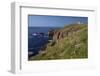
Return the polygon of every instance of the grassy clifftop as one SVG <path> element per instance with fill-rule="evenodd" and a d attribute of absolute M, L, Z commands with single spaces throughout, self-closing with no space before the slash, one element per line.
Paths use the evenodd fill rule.
<path fill-rule="evenodd" d="M 88 29 L 88 26 L 85 24 L 73 24 L 69 25 L 68 27 L 68 25 L 60 29 L 52 31 L 54 32 L 53 39 L 50 43 L 47 44 L 45 49 L 41 50 L 39 54 L 30 58 L 30 60 L 45 60 L 60 59 L 72 59 L 83 58 L 87 58 L 88 56 L 88 31 L 87 33 Z"/>

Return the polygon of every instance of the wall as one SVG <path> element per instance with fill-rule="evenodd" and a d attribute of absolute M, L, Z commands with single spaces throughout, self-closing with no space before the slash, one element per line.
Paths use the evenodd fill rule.
<path fill-rule="evenodd" d="M 10 41 L 11 43 L 10 37 L 11 39 L 10 35 L 11 37 L 11 12 L 10 3 L 14 1 L 21 2 L 30 2 L 28 3 L 32 2 L 38 5 L 42 3 L 44 3 L 48 6 L 50 5 L 65 6 L 70 5 L 74 6 L 72 5 L 81 6 L 96 6 L 98 10 L 97 13 L 98 13 L 97 16 L 97 22 L 98 26 L 100 23 L 99 21 L 100 19 L 100 7 L 99 2 L 100 4 L 99 0 L 1 0 L 0 5 L 0 76 L 2 75 L 5 76 L 12 76 L 14 75 L 9 72 L 10 66 L 10 57 L 11 53 L 10 55 L 11 51 L 10 50 L 11 45 Z M 56 76 L 54 75 L 61 76 L 68 76 L 66 75 L 71 76 L 75 75 L 78 76 L 91 76 L 89 75 L 94 76 L 99 76 L 100 67 L 99 63 L 100 65 L 100 62 L 99 57 L 100 59 L 99 52 L 100 54 L 99 50 L 100 49 L 94 51 L 98 52 L 97 53 L 96 60 L 97 69 L 95 70 L 76 70 L 66 71 L 66 70 L 62 72 L 56 72 L 48 73 L 32 74 L 25 74 L 22 76 L 32 76 L 30 75 L 39 76 Z M 98 27 L 98 36 L 99 34 L 100 32 L 100 27 L 99 25 Z M 98 38 L 99 39 L 98 44 L 99 46 L 100 42 L 99 44 L 100 38 L 100 37 L 99 35 Z M 18 74 L 17 76 L 19 76 Z"/>

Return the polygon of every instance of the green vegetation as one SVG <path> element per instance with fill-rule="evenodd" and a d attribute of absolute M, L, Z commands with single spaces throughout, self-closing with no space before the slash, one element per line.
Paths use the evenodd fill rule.
<path fill-rule="evenodd" d="M 53 40 L 49 43 L 47 44 L 46 49 L 41 51 L 38 55 L 32 57 L 28 60 L 45 60 L 60 59 L 77 59 L 84 58 L 88 58 L 88 26 L 85 24 L 72 24 L 68 26 L 66 26 L 58 30 L 57 31 L 54 35 Z M 60 34 L 59 38 L 57 38 L 57 32 L 60 32 Z M 52 44 L 54 45 L 51 45 Z"/>

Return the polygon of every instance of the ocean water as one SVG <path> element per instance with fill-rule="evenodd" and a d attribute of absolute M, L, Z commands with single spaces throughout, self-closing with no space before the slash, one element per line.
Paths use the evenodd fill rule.
<path fill-rule="evenodd" d="M 48 43 L 50 42 L 48 40 L 50 39 L 48 35 L 48 32 L 53 29 L 58 29 L 61 27 L 28 27 L 28 57 L 34 56 L 38 54 L 42 47 L 43 47 Z M 43 33 L 43 36 L 39 35 L 36 34 L 39 33 Z"/>

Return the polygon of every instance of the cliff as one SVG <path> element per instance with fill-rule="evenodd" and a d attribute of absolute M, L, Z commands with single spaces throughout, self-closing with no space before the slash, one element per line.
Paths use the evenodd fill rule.
<path fill-rule="evenodd" d="M 88 31 L 87 33 L 88 29 L 88 26 L 85 24 L 70 24 L 72 25 L 68 25 L 60 29 L 55 30 L 51 30 L 49 33 L 49 36 L 53 38 L 52 39 L 46 46 L 45 49 L 41 50 L 39 54 L 30 58 L 30 60 L 46 60 L 50 59 L 48 60 L 53 59 L 70 59 L 83 58 L 87 58 L 88 56 L 88 42 L 87 44 L 88 40 Z"/>

